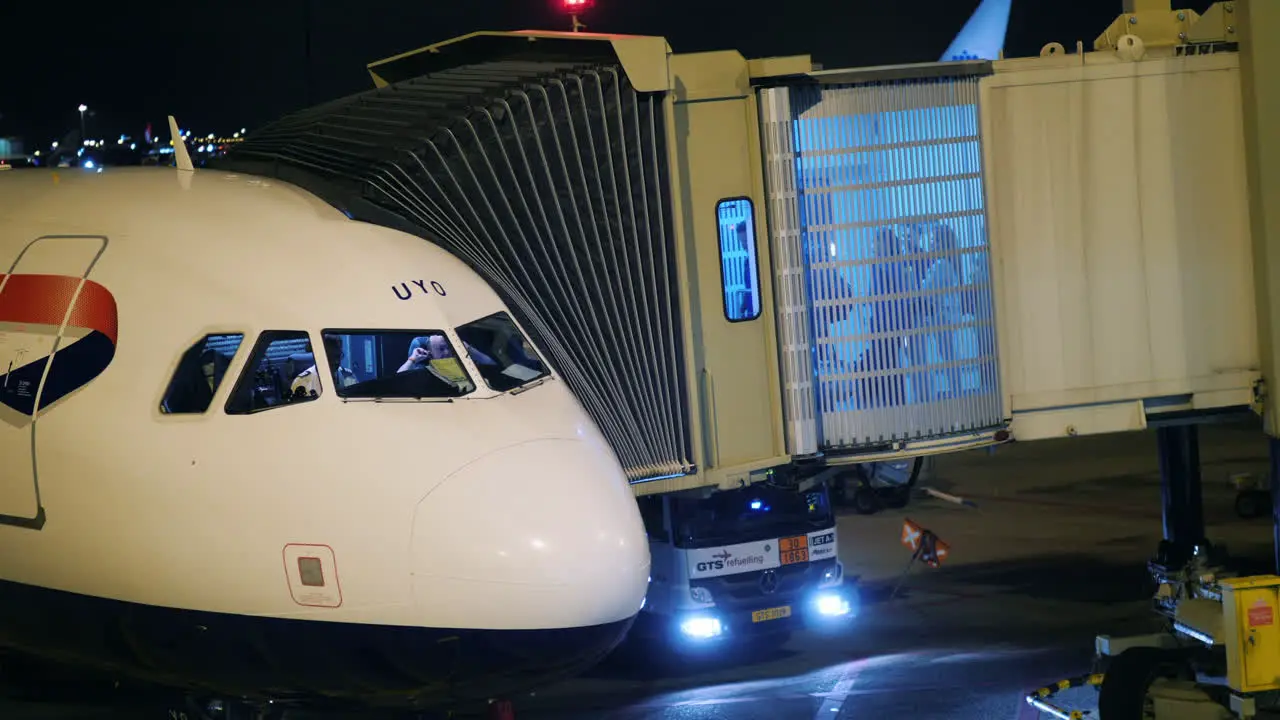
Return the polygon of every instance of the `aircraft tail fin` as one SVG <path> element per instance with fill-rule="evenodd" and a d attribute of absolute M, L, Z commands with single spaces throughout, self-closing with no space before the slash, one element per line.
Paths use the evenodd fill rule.
<path fill-rule="evenodd" d="M 979 6 L 957 35 L 941 57 L 940 62 L 975 60 L 997 60 L 1004 46 L 1012 4 L 1012 0 L 983 0 Z"/>
<path fill-rule="evenodd" d="M 194 171 L 194 167 L 188 151 L 185 145 L 176 120 L 171 114 L 168 118 L 169 127 L 173 144 L 177 168 L 180 171 Z"/>

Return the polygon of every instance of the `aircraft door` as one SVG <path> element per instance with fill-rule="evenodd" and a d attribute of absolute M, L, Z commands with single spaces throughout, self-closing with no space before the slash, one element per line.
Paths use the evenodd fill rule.
<path fill-rule="evenodd" d="M 45 236 L 28 244 L 0 276 L 0 456 L 6 464 L 0 472 L 0 524 L 39 529 L 44 525 L 45 511 L 41 501 L 36 446 L 37 421 L 60 401 L 88 383 L 105 369 L 114 354 L 117 318 L 114 300 L 106 289 L 87 278 L 108 244 L 106 236 Z"/>

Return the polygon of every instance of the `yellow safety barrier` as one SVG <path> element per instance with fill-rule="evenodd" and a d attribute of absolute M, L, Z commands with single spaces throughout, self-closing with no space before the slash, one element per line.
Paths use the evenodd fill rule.
<path fill-rule="evenodd" d="M 1082 720 L 1091 713 L 1087 711 L 1073 710 L 1065 710 L 1046 701 L 1061 691 L 1077 687 L 1102 685 L 1104 674 L 1091 674 L 1062 680 L 1052 685 L 1042 687 L 1027 694 L 1025 698 L 1026 702 L 1040 712 L 1048 714 L 1060 720 Z"/>

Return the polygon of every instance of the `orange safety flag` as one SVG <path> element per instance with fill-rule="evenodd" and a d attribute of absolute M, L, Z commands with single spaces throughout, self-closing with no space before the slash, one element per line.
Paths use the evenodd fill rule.
<path fill-rule="evenodd" d="M 926 562 L 932 567 L 937 568 L 946 560 L 949 555 L 949 545 L 935 538 L 933 550 L 930 557 L 926 558 Z"/>
<path fill-rule="evenodd" d="M 914 552 L 919 549 L 922 536 L 922 528 L 908 519 L 904 519 L 901 537 L 901 543 L 909 549 Z"/>

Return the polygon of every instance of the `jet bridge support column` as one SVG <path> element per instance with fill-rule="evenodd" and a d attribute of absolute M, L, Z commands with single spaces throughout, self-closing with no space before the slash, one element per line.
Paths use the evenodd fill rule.
<path fill-rule="evenodd" d="M 1280 31 L 1280 3 L 1273 0 L 1236 0 L 1232 11 L 1239 19 L 1235 26 L 1239 36 L 1245 148 L 1254 261 L 1259 350 L 1265 392 L 1263 405 L 1264 427 L 1270 439 L 1271 475 L 1277 572 L 1280 572 L 1280 442 L 1280 410 L 1276 400 L 1280 385 L 1280 223 L 1280 133 L 1275 132 L 1280 125 L 1280 45 L 1274 41 Z"/>
<path fill-rule="evenodd" d="M 1191 559 L 1198 547 L 1204 543 L 1205 537 L 1197 426 L 1193 424 L 1159 426 L 1157 436 L 1162 497 L 1164 548 L 1160 562 L 1167 567 L 1181 567 Z"/>

